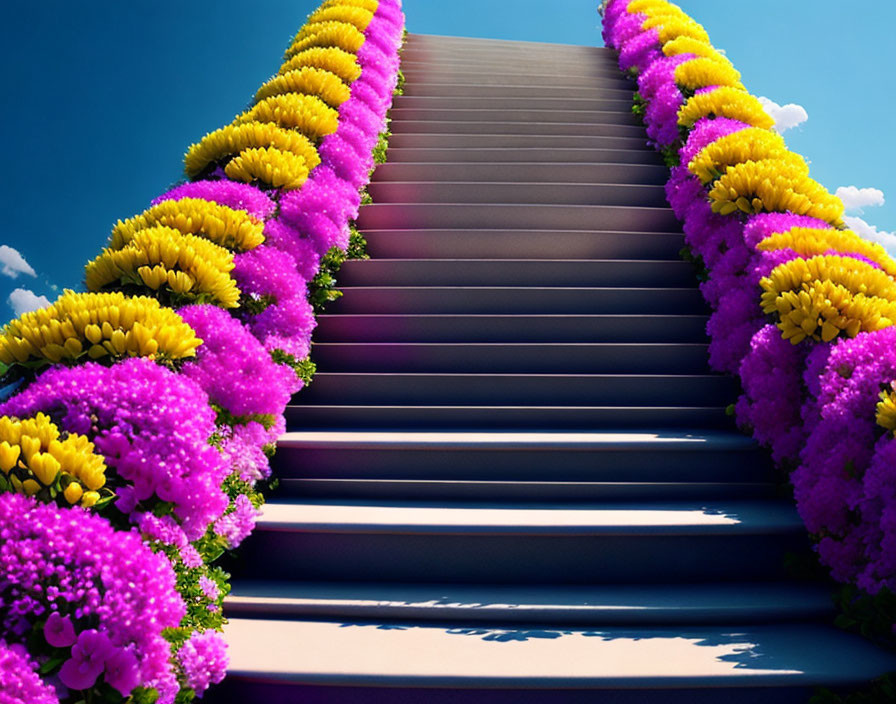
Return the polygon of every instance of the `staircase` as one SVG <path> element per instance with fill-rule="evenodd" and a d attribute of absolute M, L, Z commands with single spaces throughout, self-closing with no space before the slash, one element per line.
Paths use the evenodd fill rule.
<path fill-rule="evenodd" d="M 395 101 L 388 163 L 377 169 L 360 221 L 372 260 L 347 262 L 339 278 L 345 294 L 319 321 L 313 355 L 320 372 L 291 408 L 275 467 L 281 486 L 244 549 L 228 608 L 232 665 L 229 679 L 207 697 L 213 701 L 282 703 L 629 702 L 804 702 L 814 687 L 859 684 L 896 667 L 892 657 L 829 625 L 833 609 L 826 586 L 794 579 L 784 567 L 786 557 L 807 550 L 805 531 L 790 501 L 777 498 L 770 463 L 750 440 L 734 430 L 723 410 L 737 395 L 733 381 L 706 370 L 705 309 L 690 266 L 677 258 L 684 238 L 663 197 L 666 172 L 631 114 L 631 85 L 622 78 L 608 49 L 412 35 L 403 53 L 406 93 Z"/>

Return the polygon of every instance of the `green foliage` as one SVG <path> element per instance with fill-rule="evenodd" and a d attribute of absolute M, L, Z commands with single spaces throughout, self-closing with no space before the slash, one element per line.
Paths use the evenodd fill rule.
<path fill-rule="evenodd" d="M 680 258 L 692 264 L 695 270 L 695 275 L 698 281 L 703 282 L 707 281 L 709 278 L 709 272 L 701 256 L 695 253 L 687 245 L 679 251 Z"/>
<path fill-rule="evenodd" d="M 646 113 L 647 103 L 637 90 L 633 95 L 633 100 L 632 113 L 640 118 L 641 118 L 642 124 Z"/>
<path fill-rule="evenodd" d="M 679 148 L 680 145 L 676 143 L 672 146 L 666 147 L 661 150 L 661 154 L 665 165 L 670 169 L 680 165 Z"/>
<path fill-rule="evenodd" d="M 299 359 L 294 356 L 279 349 L 275 349 L 271 354 L 273 361 L 279 364 L 284 364 L 292 368 L 297 377 L 302 381 L 304 386 L 308 386 L 311 382 L 316 371 L 316 365 L 311 361 L 310 357 Z"/>
<path fill-rule="evenodd" d="M 896 640 L 892 631 L 893 624 L 896 623 L 896 594 L 885 588 L 874 595 L 866 594 L 853 585 L 841 585 L 834 597 L 840 612 L 835 621 L 836 625 L 846 630 L 857 633 L 885 647 L 896 648 Z"/>
<path fill-rule="evenodd" d="M 404 94 L 404 88 L 406 83 L 406 79 L 402 71 L 399 68 L 397 75 L 397 80 L 396 87 L 394 93 L 395 96 L 399 96 Z"/>
<path fill-rule="evenodd" d="M 388 141 L 392 134 L 388 127 L 384 131 L 379 134 L 377 143 L 372 152 L 375 164 L 380 164 L 385 163 L 387 159 Z"/>
<path fill-rule="evenodd" d="M 336 288 L 336 272 L 347 259 L 359 259 L 368 258 L 365 252 L 366 242 L 355 226 L 351 223 L 348 249 L 343 251 L 335 247 L 328 251 L 322 260 L 318 274 L 309 283 L 309 299 L 316 314 L 320 313 L 327 304 L 338 299 L 343 293 Z"/>

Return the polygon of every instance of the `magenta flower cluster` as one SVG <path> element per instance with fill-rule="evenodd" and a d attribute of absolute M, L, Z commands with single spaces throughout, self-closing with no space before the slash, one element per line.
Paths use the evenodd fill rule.
<path fill-rule="evenodd" d="M 638 92 L 646 104 L 644 116 L 650 143 L 677 159 L 666 185 L 667 200 L 683 227 L 686 245 L 709 273 L 700 290 L 713 311 L 707 329 L 710 339 L 710 364 L 716 370 L 739 375 L 743 391 L 735 406 L 738 423 L 771 450 L 774 460 L 790 470 L 800 514 L 817 543 L 818 554 L 836 578 L 874 594 L 883 587 L 896 590 L 896 438 L 876 423 L 875 414 L 880 392 L 896 380 L 896 330 L 890 328 L 824 344 L 809 339 L 796 346 L 784 340 L 776 327 L 768 323 L 759 306 L 760 280 L 780 264 L 799 256 L 793 250 L 758 251 L 762 239 L 797 228 L 829 229 L 827 222 L 792 213 L 718 215 L 712 212 L 706 189 L 686 166 L 709 143 L 750 126 L 745 123 L 713 115 L 700 119 L 687 132 L 680 132 L 676 115 L 685 98 L 674 81 L 675 67 L 695 55 L 663 56 L 656 29 L 643 29 L 647 15 L 627 12 L 628 0 L 611 0 L 604 9 L 604 42 L 618 51 L 620 69 L 637 74 Z M 859 253 L 830 251 L 859 259 L 880 268 Z"/>
<path fill-rule="evenodd" d="M 24 646 L 18 645 L 9 645 L 0 639 L 0 704 L 58 704 L 59 700 L 53 687 L 42 681 L 37 673 L 37 663 L 30 659 Z"/>

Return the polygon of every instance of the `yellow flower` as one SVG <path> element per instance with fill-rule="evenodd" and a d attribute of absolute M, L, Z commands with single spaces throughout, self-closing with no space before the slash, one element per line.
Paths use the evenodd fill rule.
<path fill-rule="evenodd" d="M 310 95 L 284 94 L 266 98 L 236 118 L 236 123 L 240 124 L 249 122 L 272 123 L 284 128 L 297 130 L 312 140 L 317 140 L 336 131 L 338 127 L 338 112 L 319 98 Z"/>
<path fill-rule="evenodd" d="M 15 466 L 19 458 L 21 452 L 21 448 L 18 444 L 18 436 L 13 436 L 12 444 L 7 440 L 0 441 L 0 469 L 4 474 L 8 474 L 11 469 Z M 0 431 L 0 437 L 7 435 Z M 2 417 L 8 421 L 8 416 Z"/>
<path fill-rule="evenodd" d="M 75 348 L 62 338 L 76 338 L 92 359 L 104 357 L 143 356 L 163 360 L 174 360 L 195 355 L 195 350 L 202 342 L 174 310 L 163 307 L 155 298 L 126 296 L 120 293 L 78 293 L 66 291 L 53 305 L 23 315 L 7 324 L 0 335 L 0 361 L 8 365 L 19 363 L 47 363 L 74 358 L 69 351 Z M 88 328 L 97 343 L 88 338 L 86 332 Z"/>
<path fill-rule="evenodd" d="M 710 58 L 721 57 L 717 50 L 709 43 L 689 36 L 680 36 L 664 44 L 662 50 L 665 56 L 672 56 L 684 53 L 690 53 L 698 56 Z"/>
<path fill-rule="evenodd" d="M 642 30 L 648 30 L 654 28 L 658 29 L 660 45 L 664 44 L 679 37 L 685 36 L 709 43 L 709 37 L 704 28 L 692 19 L 679 11 L 679 13 L 673 13 L 665 15 L 652 15 L 642 23 Z"/>
<path fill-rule="evenodd" d="M 687 101 L 680 109 L 678 115 L 678 125 L 690 128 L 701 118 L 709 116 L 724 117 L 741 121 L 757 127 L 771 129 L 774 125 L 774 121 L 764 110 L 758 99 L 741 89 L 728 86 L 722 86 L 714 90 L 692 96 Z"/>
<path fill-rule="evenodd" d="M 732 66 L 715 58 L 699 57 L 684 62 L 675 68 L 675 81 L 681 87 L 691 91 L 710 86 L 728 86 L 743 89 L 740 79 L 740 73 Z"/>
<path fill-rule="evenodd" d="M 768 251 L 784 249 L 790 249 L 803 257 L 809 257 L 834 251 L 843 254 L 858 254 L 865 257 L 879 265 L 889 276 L 896 277 L 896 263 L 881 245 L 867 240 L 850 230 L 840 230 L 832 228 L 817 228 L 795 227 L 787 231 L 773 234 L 758 243 L 756 247 L 757 251 Z"/>
<path fill-rule="evenodd" d="M 305 161 L 289 152 L 284 152 L 272 147 L 269 148 L 245 149 L 225 166 L 225 173 L 231 179 L 248 183 L 257 181 L 275 188 L 290 190 L 299 188 L 307 179 L 309 171 Z"/>
<path fill-rule="evenodd" d="M 896 433 L 896 395 L 890 383 L 890 389 L 882 391 L 879 396 L 880 400 L 876 408 L 876 423 L 887 430 Z"/>
<path fill-rule="evenodd" d="M 680 8 L 665 0 L 632 0 L 626 7 L 627 12 L 633 14 L 641 13 L 649 15 L 660 14 L 679 14 L 684 15 Z"/>
<path fill-rule="evenodd" d="M 374 14 L 377 11 L 379 4 L 378 0 L 326 0 L 319 6 L 322 8 L 327 8 L 337 6 L 343 6 L 360 7 Z"/>
<path fill-rule="evenodd" d="M 321 7 L 310 15 L 307 22 L 306 27 L 313 23 L 323 23 L 333 21 L 347 23 L 352 25 L 361 32 L 365 31 L 373 18 L 373 11 L 368 10 L 360 7 L 352 6 L 340 3 L 325 7 Z"/>
<path fill-rule="evenodd" d="M 292 93 L 317 96 L 330 106 L 336 108 L 350 98 L 350 89 L 336 73 L 320 68 L 305 66 L 274 77 L 261 86 L 255 97 L 255 101 L 259 102 L 274 96 Z"/>
<path fill-rule="evenodd" d="M 210 165 L 239 155 L 246 150 L 272 147 L 281 152 L 287 152 L 304 161 L 307 169 L 312 169 L 320 163 L 320 158 L 314 145 L 307 137 L 295 131 L 282 128 L 270 123 L 246 123 L 226 126 L 207 135 L 198 143 L 190 147 L 185 158 L 185 167 L 187 175 L 191 178 L 197 177 Z"/>
<path fill-rule="evenodd" d="M 824 255 L 805 259 L 795 259 L 780 265 L 759 283 L 762 289 L 761 304 L 764 313 L 775 315 L 784 338 L 796 344 L 807 337 L 828 342 L 839 336 L 854 337 L 860 332 L 880 330 L 896 323 L 896 282 L 885 273 L 860 260 L 832 255 Z"/>
<path fill-rule="evenodd" d="M 783 138 L 775 132 L 760 128 L 747 128 L 722 137 L 704 147 L 692 160 L 687 168 L 705 184 L 717 179 L 726 171 L 727 167 L 746 162 L 770 159 L 781 159 L 791 162 L 793 167 L 802 170 L 808 176 L 809 169 L 802 157 L 788 150 Z"/>
<path fill-rule="evenodd" d="M 355 55 L 365 41 L 365 35 L 350 23 L 330 21 L 310 24 L 301 29 L 285 53 L 284 60 L 288 59 L 295 54 L 306 49 L 316 47 L 335 47 Z"/>
<path fill-rule="evenodd" d="M 178 200 L 163 201 L 127 220 L 118 222 L 113 229 L 108 247 L 113 250 L 122 249 L 142 230 L 162 226 L 175 229 L 186 235 L 197 235 L 227 249 L 238 251 L 247 251 L 260 245 L 264 240 L 264 223 L 246 212 L 198 198 L 183 198 Z"/>
<path fill-rule="evenodd" d="M 106 249 L 86 267 L 86 285 L 89 290 L 96 291 L 109 286 L 136 285 L 146 286 L 155 291 L 165 286 L 185 298 L 185 302 L 207 302 L 229 308 L 238 306 L 240 292 L 230 274 L 234 266 L 232 253 L 208 240 L 192 235 L 185 235 L 173 228 L 158 226 L 137 231 L 133 238 L 119 250 Z"/>
<path fill-rule="evenodd" d="M 727 167 L 726 171 L 716 182 L 709 194 L 713 212 L 727 215 L 740 210 L 749 214 L 763 212 L 787 212 L 814 217 L 837 226 L 842 223 L 843 211 L 842 202 L 805 174 L 804 164 L 788 159 L 778 159 L 748 161 Z"/>
<path fill-rule="evenodd" d="M 294 54 L 279 68 L 279 74 L 284 75 L 298 69 L 305 68 L 318 68 L 329 72 L 337 76 L 346 84 L 350 84 L 360 76 L 361 68 L 354 54 L 335 47 L 313 47 Z"/>

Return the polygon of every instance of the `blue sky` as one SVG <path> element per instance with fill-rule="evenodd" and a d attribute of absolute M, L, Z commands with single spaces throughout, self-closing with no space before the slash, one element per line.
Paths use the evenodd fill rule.
<path fill-rule="evenodd" d="M 276 71 L 283 48 L 317 2 L 286 0 L 175 2 L 171 0 L 94 0 L 84 3 L 54 0 L 40 3 L 9 3 L 0 30 L 0 59 L 4 68 L 5 109 L 0 113 L 5 155 L 0 238 L 0 321 L 14 315 L 8 299 L 15 288 L 52 299 L 61 288 L 80 286 L 83 264 L 100 251 L 115 220 L 136 214 L 180 176 L 182 154 L 192 141 L 227 122 L 243 108 L 259 84 Z M 782 104 L 803 106 L 809 119 L 784 133 L 791 148 L 810 159 L 813 175 L 832 191 L 845 186 L 880 189 L 886 202 L 854 213 L 883 231 L 896 232 L 896 176 L 890 163 L 893 151 L 889 130 L 896 80 L 884 56 L 896 18 L 896 3 L 875 3 L 873 8 L 832 0 L 752 0 L 733 11 L 730 3 L 681 0 L 680 5 L 706 27 L 715 45 L 727 52 L 752 92 Z M 600 45 L 599 21 L 594 0 L 404 0 L 410 32 Z M 13 299 L 23 305 L 30 296 L 19 292 Z M 864 192 L 865 202 L 880 201 L 878 195 Z"/>

